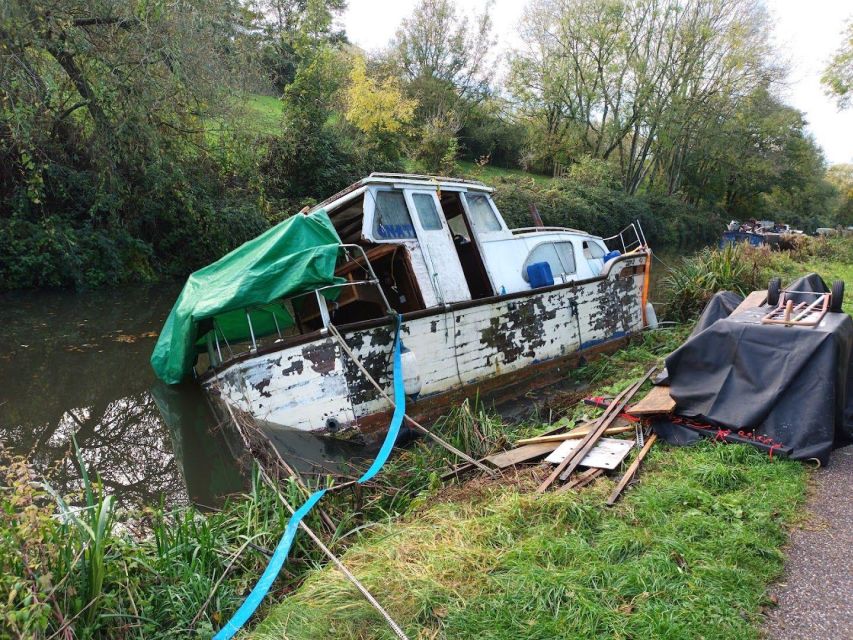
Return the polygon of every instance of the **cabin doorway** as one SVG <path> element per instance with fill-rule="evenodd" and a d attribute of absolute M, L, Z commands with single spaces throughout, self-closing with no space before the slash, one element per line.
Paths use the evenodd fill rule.
<path fill-rule="evenodd" d="M 445 191 L 441 193 L 440 203 L 451 231 L 454 244 L 472 299 L 479 299 L 492 296 L 496 293 L 492 286 L 477 242 L 461 200 L 461 192 Z"/>

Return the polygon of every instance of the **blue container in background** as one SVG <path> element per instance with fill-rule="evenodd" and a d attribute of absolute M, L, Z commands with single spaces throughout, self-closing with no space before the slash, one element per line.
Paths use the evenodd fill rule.
<path fill-rule="evenodd" d="M 528 265 L 527 270 L 528 279 L 532 289 L 554 285 L 554 280 L 550 266 L 548 262 L 539 262 Z"/>
<path fill-rule="evenodd" d="M 603 260 L 605 264 L 610 260 L 620 256 L 621 252 L 617 250 L 614 250 L 607 253 L 603 256 Z"/>

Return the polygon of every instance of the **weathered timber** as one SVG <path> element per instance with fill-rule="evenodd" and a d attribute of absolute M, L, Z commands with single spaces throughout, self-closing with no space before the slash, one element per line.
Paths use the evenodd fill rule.
<path fill-rule="evenodd" d="M 647 439 L 645 444 L 620 480 L 608 499 L 606 504 L 610 506 L 614 505 L 627 485 L 632 481 L 642 461 L 657 439 L 657 434 L 653 434 Z"/>
<path fill-rule="evenodd" d="M 588 435 L 591 429 L 585 428 L 580 431 L 576 431 L 533 437 L 517 441 L 517 445 L 529 445 L 549 443 L 554 443 L 558 444 L 566 440 L 580 439 Z M 605 431 L 604 435 L 614 435 L 635 430 L 633 425 L 621 425 L 619 426 L 612 426 Z"/>
<path fill-rule="evenodd" d="M 496 467 L 501 469 L 535 459 L 543 456 L 555 450 L 559 445 L 559 441 L 552 441 L 550 442 L 545 442 L 529 444 L 486 457 L 485 460 L 492 464 Z"/>
<path fill-rule="evenodd" d="M 595 442 L 612 423 L 624 407 L 626 402 L 654 372 L 652 367 L 640 381 L 622 391 L 598 419 L 596 429 L 587 434 L 582 440 L 579 448 L 573 455 L 566 458 L 563 462 L 559 464 L 549 477 L 537 488 L 536 493 L 542 493 L 563 473 L 564 469 L 570 468 L 570 472 L 575 469 L 578 463 L 589 451 Z"/>
<path fill-rule="evenodd" d="M 767 290 L 760 290 L 758 291 L 754 291 L 747 295 L 744 299 L 732 313 L 732 316 L 752 308 L 760 307 L 766 303 L 767 297 Z"/>
<path fill-rule="evenodd" d="M 622 413 L 627 404 L 640 388 L 651 376 L 655 372 L 655 367 L 651 367 L 647 372 L 643 378 L 617 397 L 614 403 L 618 402 L 613 409 L 610 415 L 606 417 L 602 416 L 600 425 L 585 438 L 585 443 L 578 447 L 578 450 L 568 457 L 570 461 L 564 470 L 559 474 L 559 478 L 563 481 L 567 479 L 595 444 L 602 436 L 607 427 Z"/>
<path fill-rule="evenodd" d="M 604 474 L 604 469 L 592 468 L 580 474 L 575 478 L 561 486 L 557 490 L 557 492 L 563 492 L 574 489 L 579 489 L 589 484 L 599 477 Z"/>
<path fill-rule="evenodd" d="M 669 395 L 669 386 L 654 386 L 651 390 L 642 400 L 630 407 L 629 413 L 636 416 L 646 415 L 667 414 L 673 412 L 676 404 L 674 399 Z"/>

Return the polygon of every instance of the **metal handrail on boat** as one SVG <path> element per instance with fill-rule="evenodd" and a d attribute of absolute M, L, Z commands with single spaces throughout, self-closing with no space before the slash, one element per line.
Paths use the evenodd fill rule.
<path fill-rule="evenodd" d="M 524 233 L 537 232 L 567 232 L 580 234 L 588 236 L 592 235 L 587 232 L 573 228 L 554 226 L 535 226 L 533 227 L 523 227 L 510 230 L 513 235 Z"/>
<path fill-rule="evenodd" d="M 624 228 L 614 235 L 609 237 L 603 238 L 604 242 L 607 243 L 618 238 L 622 248 L 622 253 L 625 254 L 636 250 L 648 246 L 640 221 L 636 220 Z M 625 236 L 628 231 L 633 231 L 634 238 L 630 239 L 626 242 Z"/>
<path fill-rule="evenodd" d="M 350 281 L 327 285 L 305 292 L 283 298 L 278 301 L 282 306 L 288 301 L 312 295 L 316 296 L 319 312 L 324 328 L 328 330 L 331 320 L 322 292 L 348 286 L 355 287 L 365 285 L 374 285 L 379 293 L 386 313 L 391 316 L 396 314 L 385 295 L 379 280 L 363 247 L 355 244 L 341 244 L 338 248 L 343 250 L 343 254 L 346 258 L 346 262 L 364 259 L 366 268 L 370 276 L 368 279 Z M 255 305 L 244 309 L 248 326 L 251 346 L 247 352 L 252 353 L 258 351 L 258 343 L 250 315 L 250 311 L 265 311 L 272 315 L 276 330 L 279 339 L 284 339 L 275 312 L 264 306 Z M 220 333 L 231 358 L 240 354 L 235 354 L 223 331 L 218 327 L 218 323 L 213 319 L 213 336 L 219 363 L 223 362 L 220 341 Z M 350 249 L 361 254 L 353 258 L 350 254 Z"/>

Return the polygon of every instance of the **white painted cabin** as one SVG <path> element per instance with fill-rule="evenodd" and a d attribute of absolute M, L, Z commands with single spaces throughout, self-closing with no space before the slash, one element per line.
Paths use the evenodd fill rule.
<path fill-rule="evenodd" d="M 386 427 L 389 402 L 369 383 L 329 329 L 334 324 L 359 362 L 390 393 L 394 314 L 402 316 L 401 333 L 406 349 L 403 370 L 410 401 L 406 411 L 418 420 L 436 417 L 463 397 L 496 390 L 508 396 L 512 388 L 520 392 L 559 380 L 562 369 L 591 351 L 613 348 L 646 325 L 649 254 L 639 225 L 632 225 L 632 242 L 624 232 L 608 240 L 623 254 L 613 256 L 602 238 L 569 228 L 534 227 L 510 230 L 491 198 L 492 188 L 475 181 L 414 175 L 372 174 L 311 209 L 326 211 L 342 241 L 336 274 L 347 280 L 331 302 L 317 290 L 279 302 L 296 323 L 290 330 L 259 335 L 249 324 L 250 343 L 220 345 L 215 317 L 208 334 L 208 358 L 195 368 L 200 381 L 214 397 L 263 421 L 295 429 L 339 435 L 357 433 L 374 437 Z M 528 279 L 529 265 L 547 262 L 554 282 L 533 288 Z"/>

